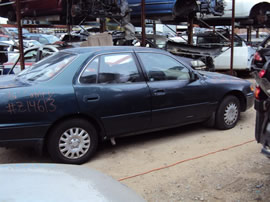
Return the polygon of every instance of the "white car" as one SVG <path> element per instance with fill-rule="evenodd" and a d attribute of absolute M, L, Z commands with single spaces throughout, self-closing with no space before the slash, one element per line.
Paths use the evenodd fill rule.
<path fill-rule="evenodd" d="M 268 21 L 268 17 L 270 10 L 270 0 L 235 0 L 235 18 L 240 21 L 250 19 L 254 20 L 254 23 L 259 24 L 264 24 Z M 221 16 L 208 15 L 202 16 L 198 16 L 198 17 L 203 19 L 204 20 L 214 20 L 218 22 L 221 22 L 227 19 L 231 22 L 232 12 L 232 0 L 223 0 L 224 10 L 224 14 Z"/>
<path fill-rule="evenodd" d="M 243 41 L 234 45 L 234 57 L 233 70 L 240 71 L 251 71 L 251 65 L 252 59 L 256 51 L 253 47 L 249 46 Z M 223 47 L 222 49 L 222 53 L 214 59 L 215 70 L 228 70 L 230 69 L 231 55 L 231 48 L 229 47 Z"/>
<path fill-rule="evenodd" d="M 35 46 L 28 48 L 24 50 L 24 56 L 25 68 L 28 68 L 37 62 L 48 56 L 49 56 L 55 52 L 58 52 L 59 50 L 56 46 L 50 45 L 42 45 L 40 46 Z M 3 73 L 5 74 L 9 74 L 9 73 L 13 74 L 18 74 L 21 70 L 19 52 L 13 52 L 8 55 L 8 61 L 4 63 L 3 64 Z"/>
<path fill-rule="evenodd" d="M 225 30 L 219 32 L 223 33 L 223 37 L 212 32 L 206 32 L 197 34 L 196 38 L 194 45 L 188 45 L 180 41 L 173 40 L 169 40 L 167 44 L 167 50 L 172 53 L 178 55 L 188 57 L 195 59 L 203 59 L 208 69 L 215 70 L 220 70 L 225 71 L 230 70 L 231 54 L 230 41 L 226 39 L 230 38 L 229 33 L 227 33 L 223 31 Z M 233 70 L 238 71 L 252 71 L 252 60 L 256 50 L 245 42 L 244 40 L 237 35 L 235 35 L 234 48 L 234 59 Z M 193 67 L 202 66 L 199 64 L 192 64 Z"/>
<path fill-rule="evenodd" d="M 224 39 L 218 35 L 212 34 L 201 34 L 197 36 L 197 44 L 198 46 L 209 47 L 213 47 L 222 46 L 221 53 L 217 56 L 214 59 L 215 70 L 230 70 L 231 54 L 230 42 Z M 256 51 L 256 50 L 245 42 L 242 38 L 237 35 L 235 35 L 234 46 L 234 60 L 233 69 L 236 71 L 251 71 L 251 65 L 252 59 Z M 228 33 L 224 35 L 224 36 L 228 38 L 229 37 Z"/>

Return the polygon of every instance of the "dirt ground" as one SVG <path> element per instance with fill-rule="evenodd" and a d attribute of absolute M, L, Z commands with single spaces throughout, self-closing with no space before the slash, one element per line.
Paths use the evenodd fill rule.
<path fill-rule="evenodd" d="M 241 118 L 238 124 L 234 129 L 223 131 L 206 128 L 199 124 L 163 131 L 136 136 L 116 139 L 117 146 L 113 146 L 108 142 L 102 144 L 96 156 L 90 161 L 82 166 L 94 168 L 107 174 L 118 180 L 122 179 L 121 182 L 134 190 L 148 201 L 156 202 L 163 201 L 169 202 L 180 201 L 224 201 L 228 202 L 249 201 L 270 201 L 270 161 L 260 153 L 261 146 L 254 141 L 255 110 L 251 109 L 241 114 Z M 52 162 L 47 155 L 40 156 L 33 149 L 8 149 L 0 148 L 0 163 Z M 158 170 L 142 175 L 127 179 L 124 178 L 150 171 L 155 169 L 172 165 L 177 164 L 171 167 Z M 195 158 L 201 156 L 201 158 Z"/>

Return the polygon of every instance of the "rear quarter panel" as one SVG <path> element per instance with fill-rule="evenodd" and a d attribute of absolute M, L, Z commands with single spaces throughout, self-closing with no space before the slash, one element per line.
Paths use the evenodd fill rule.
<path fill-rule="evenodd" d="M 14 139 L 23 138 L 32 138 L 30 137 L 40 138 L 44 137 L 49 127 L 58 120 L 65 117 L 78 114 L 79 110 L 73 86 L 73 79 L 81 64 L 81 60 L 77 58 L 78 59 L 74 61 L 52 80 L 45 82 L 30 84 L 25 84 L 18 87 L 12 87 L 4 89 L 0 89 L 1 100 L 0 101 L 0 141 L 7 137 L 7 131 Z M 31 133 L 33 127 L 40 127 L 41 130 L 35 134 Z"/>

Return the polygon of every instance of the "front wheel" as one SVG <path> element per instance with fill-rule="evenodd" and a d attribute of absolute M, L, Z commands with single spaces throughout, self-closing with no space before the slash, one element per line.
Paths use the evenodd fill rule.
<path fill-rule="evenodd" d="M 54 127 L 49 135 L 48 144 L 48 150 L 51 157 L 54 161 L 61 163 L 76 164 L 80 164 L 84 163 L 89 160 L 89 159 L 95 152 L 97 148 L 98 144 L 98 138 L 97 133 L 95 129 L 90 122 L 83 119 L 70 119 L 60 123 L 55 127 Z"/>
<path fill-rule="evenodd" d="M 234 128 L 237 123 L 239 119 L 240 113 L 240 103 L 238 98 L 234 96 L 230 95 L 225 97 L 220 104 L 216 113 L 216 127 L 219 129 L 224 130 Z"/>

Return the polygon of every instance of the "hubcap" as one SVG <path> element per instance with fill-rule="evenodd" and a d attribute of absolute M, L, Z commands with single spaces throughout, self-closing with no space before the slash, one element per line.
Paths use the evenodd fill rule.
<path fill-rule="evenodd" d="M 224 120 L 227 125 L 231 125 L 235 123 L 238 117 L 238 108 L 236 104 L 235 103 L 231 103 L 227 105 L 225 109 L 224 118 Z"/>
<path fill-rule="evenodd" d="M 84 129 L 78 128 L 73 128 L 66 130 L 61 136 L 59 142 L 59 149 L 62 155 L 69 159 L 77 159 L 85 155 L 89 149 L 90 147 L 90 137 L 88 133 Z"/>

